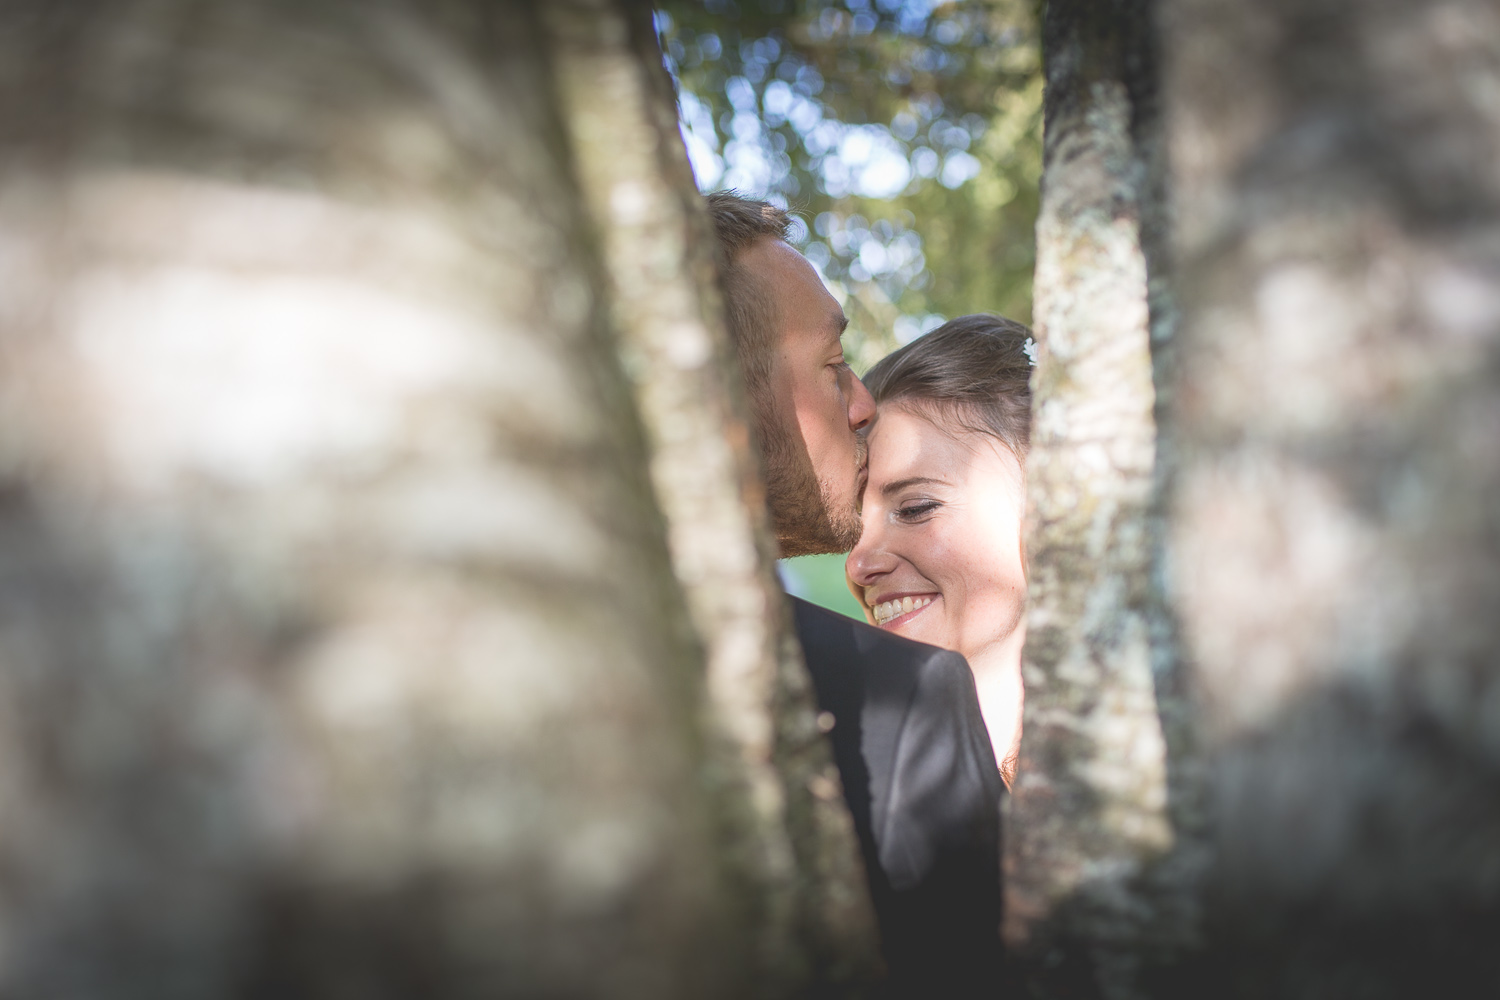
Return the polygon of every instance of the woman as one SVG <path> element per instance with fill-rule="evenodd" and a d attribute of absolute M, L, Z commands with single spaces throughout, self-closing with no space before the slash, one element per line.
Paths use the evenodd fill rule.
<path fill-rule="evenodd" d="M 1013 321 L 986 314 L 957 318 L 878 362 L 863 379 L 879 407 L 869 434 L 869 474 L 863 497 L 861 538 L 846 560 L 847 581 L 871 622 L 890 632 L 963 653 L 973 670 L 982 711 L 1005 784 L 1013 779 L 1021 730 L 1022 683 L 1020 672 L 1026 585 L 1021 529 L 1025 505 L 1024 465 L 1030 427 L 1029 330 Z"/>

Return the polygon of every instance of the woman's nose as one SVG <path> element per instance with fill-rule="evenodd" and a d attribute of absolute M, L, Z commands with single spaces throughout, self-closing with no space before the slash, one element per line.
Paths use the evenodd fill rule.
<path fill-rule="evenodd" d="M 894 568 L 896 560 L 881 543 L 880 532 L 867 513 L 867 522 L 859 540 L 846 558 L 846 575 L 859 587 L 867 587 Z"/>

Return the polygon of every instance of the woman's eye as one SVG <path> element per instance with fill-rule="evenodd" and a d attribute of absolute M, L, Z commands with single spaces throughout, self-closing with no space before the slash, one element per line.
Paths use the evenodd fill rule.
<path fill-rule="evenodd" d="M 896 509 L 895 514 L 898 519 L 910 522 L 920 521 L 940 507 L 941 503 L 934 500 L 925 500 L 904 505 Z"/>

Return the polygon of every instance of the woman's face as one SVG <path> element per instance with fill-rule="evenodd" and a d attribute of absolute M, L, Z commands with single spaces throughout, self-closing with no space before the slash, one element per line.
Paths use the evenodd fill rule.
<path fill-rule="evenodd" d="M 946 425 L 897 403 L 881 406 L 869 435 L 869 475 L 863 498 L 861 539 L 845 561 L 848 580 L 871 622 L 888 631 L 962 653 L 970 659 L 1009 636 L 1022 620 L 1026 589 L 1021 542 L 1025 475 L 1017 458 L 996 437 Z"/>

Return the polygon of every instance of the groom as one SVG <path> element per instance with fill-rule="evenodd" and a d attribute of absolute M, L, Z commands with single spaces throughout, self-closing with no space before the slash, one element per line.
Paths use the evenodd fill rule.
<path fill-rule="evenodd" d="M 821 710 L 833 715 L 832 747 L 863 854 L 895 996 L 992 996 L 998 964 L 1000 779 L 967 664 L 960 655 L 900 638 L 792 597 L 795 619 Z M 876 415 L 871 397 L 844 360 L 839 338 L 848 321 L 810 264 L 786 242 L 789 217 L 775 206 L 725 193 L 709 194 L 729 328 L 744 373 L 754 422 L 766 464 L 768 504 L 783 557 L 850 550 L 860 535 L 859 505 L 864 477 L 864 428 Z"/>

